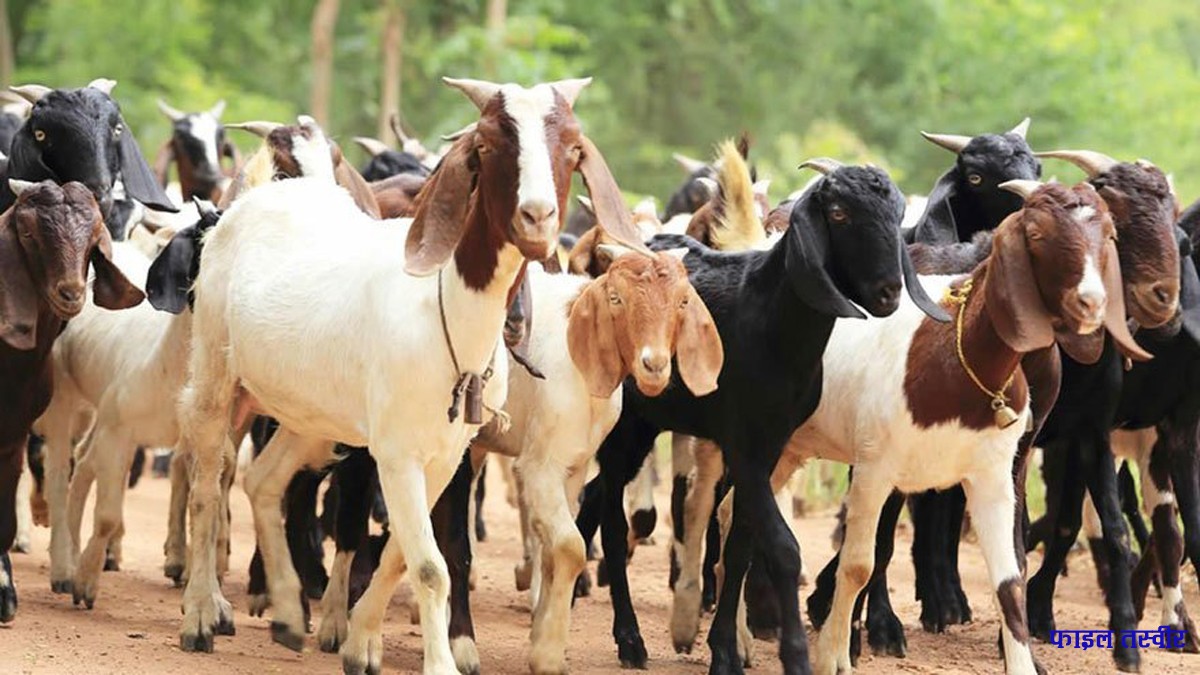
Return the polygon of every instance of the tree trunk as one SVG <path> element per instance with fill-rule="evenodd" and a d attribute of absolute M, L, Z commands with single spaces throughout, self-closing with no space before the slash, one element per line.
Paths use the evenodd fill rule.
<path fill-rule="evenodd" d="M 310 104 L 310 113 L 329 133 L 329 107 L 332 91 L 334 33 L 339 9 L 339 0 L 318 0 L 311 23 L 312 61 L 312 84 Z"/>
<path fill-rule="evenodd" d="M 488 53 L 484 63 L 484 72 L 489 79 L 495 79 L 497 75 L 496 68 L 503 47 L 507 10 L 507 0 L 487 0 L 485 25 L 487 36 Z"/>
<path fill-rule="evenodd" d="M 401 95 L 402 73 L 402 57 L 403 37 L 407 18 L 405 4 L 402 0 L 385 0 L 386 14 L 381 43 L 382 58 L 383 62 L 377 138 L 386 142 L 401 143 L 400 139 L 394 137 L 390 123 L 391 115 L 398 114 Z"/>
<path fill-rule="evenodd" d="M 15 61 L 15 54 L 9 17 L 9 8 L 6 0 L 0 0 L 0 86 L 5 88 L 12 84 L 12 78 Z"/>

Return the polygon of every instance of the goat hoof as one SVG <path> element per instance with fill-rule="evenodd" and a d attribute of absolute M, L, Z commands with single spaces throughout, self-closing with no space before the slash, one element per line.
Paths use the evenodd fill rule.
<path fill-rule="evenodd" d="M 343 671 L 344 675 L 381 675 L 381 666 L 361 663 L 356 660 L 350 660 L 343 657 Z"/>
<path fill-rule="evenodd" d="M 213 629 L 215 635 L 230 636 L 234 636 L 236 633 L 236 629 L 231 617 L 221 616 L 218 620 Z"/>
<path fill-rule="evenodd" d="M 120 563 L 115 557 L 108 555 L 105 559 L 103 570 L 113 572 L 120 571 Z"/>
<path fill-rule="evenodd" d="M 852 668 L 857 666 L 862 649 L 862 629 L 857 623 L 851 627 L 849 643 L 849 655 Z"/>
<path fill-rule="evenodd" d="M 31 549 L 31 543 L 27 540 L 16 540 L 11 548 L 12 552 L 25 554 L 29 553 Z"/>
<path fill-rule="evenodd" d="M 214 640 L 211 632 L 202 632 L 195 635 L 186 634 L 181 635 L 180 646 L 182 651 L 187 652 L 197 652 L 212 653 Z"/>
<path fill-rule="evenodd" d="M 337 637 L 333 636 L 334 637 L 324 637 L 319 640 L 319 648 L 321 652 L 328 653 L 337 653 L 340 647 L 340 643 Z"/>
<path fill-rule="evenodd" d="M 80 590 L 72 593 L 73 605 L 77 606 L 83 604 L 88 611 L 94 609 L 95 597 L 94 593 L 90 594 Z"/>
<path fill-rule="evenodd" d="M 591 588 L 591 579 L 588 571 L 585 568 L 576 579 L 573 594 L 573 599 L 581 598 L 590 596 Z"/>
<path fill-rule="evenodd" d="M 742 657 L 735 646 L 731 651 L 727 648 L 712 647 L 712 657 L 710 662 L 709 675 L 744 675 L 744 666 Z"/>
<path fill-rule="evenodd" d="M 648 654 L 641 636 L 636 634 L 617 639 L 619 661 L 623 668 L 647 669 Z"/>
<path fill-rule="evenodd" d="M 1138 649 L 1134 648 L 1128 648 L 1118 645 L 1113 652 L 1113 659 L 1116 666 L 1119 671 L 1129 673 L 1140 673 L 1140 653 Z"/>
<path fill-rule="evenodd" d="M 775 642 L 779 640 L 780 630 L 778 626 L 759 626 L 751 625 L 750 628 L 752 634 L 755 639 L 770 642 Z"/>
<path fill-rule="evenodd" d="M 883 655 L 901 658 L 905 658 L 907 648 L 903 625 L 895 615 L 889 612 L 887 615 L 872 621 L 868 618 L 868 643 L 873 654 L 878 656 Z"/>
<path fill-rule="evenodd" d="M 304 644 L 305 638 L 304 634 L 293 632 L 287 624 L 283 622 L 272 621 L 270 625 L 270 632 L 273 641 L 295 652 L 302 652 Z"/>
<path fill-rule="evenodd" d="M 248 613 L 253 617 L 263 617 L 265 612 L 270 606 L 270 599 L 267 593 L 249 595 L 249 602 Z"/>
<path fill-rule="evenodd" d="M 51 580 L 51 589 L 54 594 L 74 594 L 74 587 L 73 582 L 70 578 L 65 580 Z"/>
<path fill-rule="evenodd" d="M 0 624 L 6 624 L 12 622 L 15 617 L 18 606 L 17 594 L 15 588 L 11 583 L 11 573 L 8 577 L 9 580 L 7 584 L 0 584 Z M 6 564 L 2 567 L 9 567 Z M 4 563 L 8 562 L 5 558 Z"/>
<path fill-rule="evenodd" d="M 520 592 L 528 591 L 531 585 L 532 575 L 532 564 L 529 560 L 524 560 L 514 567 L 514 578 L 516 590 Z"/>
<path fill-rule="evenodd" d="M 182 583 L 184 571 L 184 566 L 180 564 L 169 563 L 164 566 L 164 576 L 172 580 L 175 587 L 178 588 L 182 586 Z"/>

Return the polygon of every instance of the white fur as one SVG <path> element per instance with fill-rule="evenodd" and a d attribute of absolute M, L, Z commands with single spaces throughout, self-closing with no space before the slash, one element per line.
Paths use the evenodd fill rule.
<path fill-rule="evenodd" d="M 1077 291 L 1081 299 L 1089 298 L 1093 300 L 1097 308 L 1102 308 L 1107 295 L 1103 280 L 1095 260 L 1091 255 L 1086 255 L 1085 258 L 1082 278 L 1077 287 Z M 1102 315 L 1098 314 L 1094 319 L 1098 321 L 1102 320 Z M 1091 209 L 1089 207 L 1081 207 L 1077 210 Z"/>
<path fill-rule="evenodd" d="M 203 145 L 206 159 L 215 169 L 220 167 L 219 149 L 217 145 L 217 139 L 220 122 L 208 112 L 189 114 L 188 119 L 190 123 L 190 134 Z"/>
<path fill-rule="evenodd" d="M 508 289 L 522 264 L 520 253 L 508 244 L 501 251 L 493 280 L 482 292 L 467 289 L 452 259 L 440 275 L 413 278 L 402 271 L 409 221 L 373 221 L 360 211 L 344 190 L 319 179 L 301 178 L 257 187 L 233 205 L 207 236 L 196 291 L 191 377 L 178 406 L 183 423 L 182 445 L 195 456 L 192 505 L 206 515 L 214 497 L 211 481 L 239 390 L 249 393 L 255 411 L 276 417 L 286 433 L 278 444 L 273 440 L 258 460 L 289 455 L 289 446 L 305 457 L 314 457 L 316 444 L 333 440 L 370 447 L 379 464 L 380 481 L 395 528 L 373 580 L 352 616 L 342 654 L 347 667 L 378 667 L 382 660 L 381 621 L 405 563 L 410 569 L 420 607 L 426 672 L 454 672 L 455 664 L 447 636 L 449 575 L 432 535 L 428 511 L 457 468 L 462 450 L 479 427 L 466 424 L 463 415 L 448 423 L 446 414 L 457 375 L 444 339 L 438 311 L 438 286 L 444 290 L 445 319 L 462 371 L 483 373 L 492 362 L 495 373 L 482 392 L 486 409 L 499 409 L 506 397 L 508 362 L 500 341 Z M 298 636 L 305 632 L 298 600 L 299 582 L 288 561 L 278 507 L 255 500 L 255 520 L 267 569 L 274 616 Z M 211 518 L 197 518 L 185 607 L 184 636 L 205 633 L 222 601 L 209 556 L 195 553 L 212 545 Z"/>
<path fill-rule="evenodd" d="M 334 172 L 329 143 L 319 128 L 314 125 L 307 127 L 312 130 L 312 138 L 306 138 L 301 134 L 292 134 L 292 153 L 304 177 L 324 178 L 333 182 Z"/>
<path fill-rule="evenodd" d="M 505 110 L 516 124 L 519 147 L 518 167 L 517 218 L 521 207 L 527 204 L 539 203 L 551 206 L 557 206 L 557 194 L 546 139 L 545 119 L 555 108 L 555 92 L 549 85 L 540 85 L 527 89 L 514 84 L 507 84 L 501 88 Z"/>
<path fill-rule="evenodd" d="M 1073 210 L 1072 215 L 1076 222 L 1085 225 L 1090 223 L 1091 219 L 1095 214 L 1095 209 L 1090 206 L 1080 206 Z"/>
<path fill-rule="evenodd" d="M 12 550 L 26 552 L 30 551 L 32 530 L 34 526 L 30 501 L 33 485 L 32 474 L 26 462 L 22 462 L 21 473 L 16 492 L 16 514 L 17 528 Z"/>
<path fill-rule="evenodd" d="M 1181 604 L 1183 600 L 1183 595 L 1180 587 L 1164 586 L 1162 590 L 1163 595 L 1162 600 L 1162 608 L 1160 625 L 1172 626 L 1173 627 L 1178 626 L 1180 622 L 1180 618 L 1176 610 L 1177 606 Z"/>

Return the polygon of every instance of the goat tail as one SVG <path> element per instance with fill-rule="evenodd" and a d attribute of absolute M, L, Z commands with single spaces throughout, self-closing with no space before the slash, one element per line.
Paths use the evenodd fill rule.
<path fill-rule="evenodd" d="M 719 145 L 717 151 L 718 176 L 722 205 L 718 226 L 711 235 L 714 248 L 727 251 L 746 250 L 757 247 L 766 237 L 764 227 L 756 212 L 752 178 L 748 164 L 734 141 L 726 140 Z"/>

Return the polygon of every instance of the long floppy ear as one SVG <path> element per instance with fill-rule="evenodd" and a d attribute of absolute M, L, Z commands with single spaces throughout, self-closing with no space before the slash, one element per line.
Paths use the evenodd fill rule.
<path fill-rule="evenodd" d="M 175 160 L 173 139 L 169 138 L 160 148 L 156 154 L 153 170 L 155 177 L 159 184 L 165 186 L 168 182 L 168 177 L 170 165 Z"/>
<path fill-rule="evenodd" d="M 784 236 L 787 242 L 786 259 L 787 272 L 796 293 L 810 307 L 825 315 L 844 318 L 865 318 L 865 314 L 854 305 L 837 287 L 827 268 L 830 263 L 830 248 L 824 217 L 820 213 L 810 192 L 794 204 L 789 221 L 789 232 Z"/>
<path fill-rule="evenodd" d="M 449 260 L 466 228 L 466 223 L 477 181 L 478 159 L 474 154 L 476 135 L 472 130 L 458 138 L 443 158 L 418 195 L 415 216 L 407 237 L 405 255 L 405 271 L 414 276 L 426 276 L 435 273 Z"/>
<path fill-rule="evenodd" d="M 985 308 L 1000 337 L 1010 348 L 1019 353 L 1025 353 L 1049 346 L 1054 342 L 1052 318 L 1039 293 L 1025 236 L 1025 227 L 1020 220 L 1023 212 L 1018 212 L 1006 219 L 996 231 L 993 241 L 993 252 L 989 258 L 985 286 Z"/>
<path fill-rule="evenodd" d="M 180 315 L 188 306 L 188 296 L 192 281 L 190 274 L 194 257 L 197 253 L 197 239 L 194 227 L 188 227 L 175 234 L 152 263 L 147 274 L 145 290 L 148 301 L 157 310 Z"/>
<path fill-rule="evenodd" d="M 679 373 L 684 383 L 695 396 L 703 396 L 716 390 L 724 359 L 722 342 L 711 315 L 703 301 L 693 287 L 689 286 L 689 300 L 681 319 L 676 346 L 676 357 Z"/>
<path fill-rule="evenodd" d="M 12 215 L 10 211 L 0 217 L 0 339 L 15 349 L 28 350 L 35 346 L 39 298 L 37 290 L 24 262 L 17 235 L 11 221 Z"/>
<path fill-rule="evenodd" d="M 102 222 L 98 222 L 93 231 L 93 247 L 89 257 L 96 277 L 93 286 L 93 300 L 96 305 L 108 309 L 116 310 L 129 308 L 137 305 L 145 298 L 145 294 L 128 280 L 120 270 L 112 261 L 112 248 L 110 235 Z"/>
<path fill-rule="evenodd" d="M 6 178 L 16 178 L 32 182 L 36 182 L 48 179 L 61 182 L 58 177 L 42 160 L 41 149 L 36 143 L 28 126 L 26 125 L 20 128 L 13 138 L 9 153 L 8 171 L 4 174 Z M 12 191 L 7 180 L 0 180 L 0 213 L 8 210 L 16 201 L 16 196 Z"/>
<path fill-rule="evenodd" d="M 151 209 L 161 211 L 178 212 L 178 208 L 173 204 L 143 158 L 134 135 L 122 118 L 122 131 L 119 142 L 121 179 L 129 196 Z"/>
<path fill-rule="evenodd" d="M 1138 361 L 1147 361 L 1154 357 L 1136 343 L 1128 328 L 1124 298 L 1124 290 L 1115 241 L 1110 239 L 1105 242 L 1106 258 L 1101 273 L 1106 291 L 1107 298 L 1106 311 L 1103 324 L 1119 350 L 1128 358 Z"/>
<path fill-rule="evenodd" d="M 226 138 L 223 142 L 221 149 L 221 155 L 229 158 L 232 163 L 232 169 L 236 170 L 241 165 L 241 154 L 236 144 L 233 143 Z"/>
<path fill-rule="evenodd" d="M 358 171 L 345 160 L 339 148 L 335 145 L 334 172 L 335 182 L 347 191 L 361 210 L 372 218 L 377 220 L 381 219 L 381 212 L 377 201 L 369 185 Z"/>
<path fill-rule="evenodd" d="M 608 309 L 608 300 L 605 293 L 605 277 L 601 276 L 589 284 L 571 306 L 568 320 L 567 337 L 570 356 L 583 377 L 591 395 L 600 398 L 608 398 L 623 380 L 624 371 L 616 340 L 612 317 Z"/>
<path fill-rule="evenodd" d="M 951 317 L 943 308 L 929 297 L 920 281 L 914 264 L 905 244 L 901 241 L 900 246 L 901 264 L 905 288 L 913 302 L 928 316 L 939 322 L 949 322 Z"/>
<path fill-rule="evenodd" d="M 582 140 L 582 156 L 578 167 L 587 188 L 597 222 L 616 242 L 634 250 L 649 253 L 649 249 L 645 246 L 640 229 L 634 223 L 629 209 L 621 195 L 618 185 L 609 170 L 603 157 L 591 140 L 584 136 Z"/>

